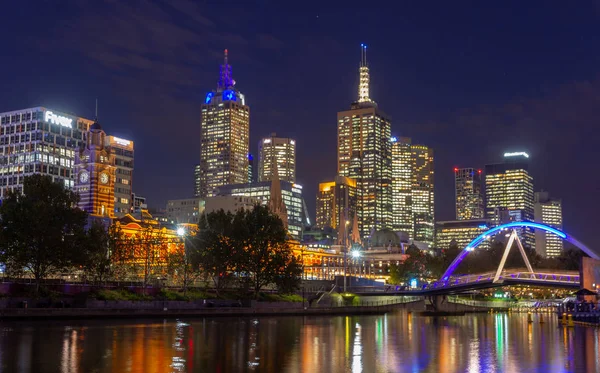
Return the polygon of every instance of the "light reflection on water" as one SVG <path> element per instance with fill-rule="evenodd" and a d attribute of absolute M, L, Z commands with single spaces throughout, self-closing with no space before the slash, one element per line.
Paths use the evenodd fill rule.
<path fill-rule="evenodd" d="M 534 317 L 534 323 L 528 323 L 525 314 L 487 314 L 440 318 L 422 317 L 404 312 L 377 316 L 230 318 L 142 321 L 86 321 L 66 323 L 5 323 L 0 331 L 0 371 L 5 372 L 240 372 L 353 372 L 472 372 L 600 372 L 599 331 L 593 328 L 568 328 L 560 326 L 556 317 L 545 317 L 545 324 Z"/>

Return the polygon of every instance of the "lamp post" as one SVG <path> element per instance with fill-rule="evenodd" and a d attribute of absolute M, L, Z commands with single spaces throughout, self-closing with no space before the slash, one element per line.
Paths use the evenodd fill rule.
<path fill-rule="evenodd" d="M 184 296 L 187 292 L 188 272 L 188 257 L 186 241 L 186 232 L 185 228 L 181 226 L 177 228 L 177 234 L 183 241 L 183 286 Z"/>
<path fill-rule="evenodd" d="M 359 259 L 361 255 L 360 251 L 356 250 L 353 250 L 351 253 L 353 260 L 357 260 Z"/>
<path fill-rule="evenodd" d="M 347 287 L 347 259 L 348 243 L 347 245 L 348 233 L 347 235 L 348 227 L 350 222 L 347 220 L 345 221 L 344 238 L 343 236 L 344 251 L 344 275 L 343 290 L 345 294 Z"/>

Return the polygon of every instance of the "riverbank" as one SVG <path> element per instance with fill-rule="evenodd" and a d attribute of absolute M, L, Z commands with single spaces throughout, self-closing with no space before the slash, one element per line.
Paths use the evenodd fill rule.
<path fill-rule="evenodd" d="M 122 309 L 96 309 L 74 308 L 52 308 L 24 309 L 14 308 L 0 309 L 0 321 L 17 320 L 32 320 L 99 319 L 154 318 L 158 317 L 165 318 L 196 317 L 224 317 L 238 316 L 242 317 L 255 316 L 304 316 L 327 315 L 354 315 L 383 314 L 398 309 L 411 308 L 410 304 L 389 304 L 391 305 L 370 306 L 326 307 L 316 307 L 312 308 L 292 307 L 287 308 L 281 307 L 259 307 L 253 308 L 237 307 L 186 309 L 134 309 L 130 308 Z"/>

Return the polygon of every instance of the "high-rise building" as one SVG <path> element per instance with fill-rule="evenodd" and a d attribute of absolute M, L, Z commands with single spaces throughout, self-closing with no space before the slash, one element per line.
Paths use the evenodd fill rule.
<path fill-rule="evenodd" d="M 563 219 L 562 218 L 562 203 L 560 199 L 556 199 L 550 198 L 549 193 L 543 191 L 541 192 L 536 192 L 534 196 L 534 215 L 535 221 L 562 230 Z M 560 256 L 563 249 L 563 242 L 561 238 L 549 232 L 541 230 L 535 230 L 535 249 L 541 256 L 547 258 Z"/>
<path fill-rule="evenodd" d="M 442 249 L 447 249 L 454 244 L 459 248 L 463 249 L 474 239 L 492 227 L 492 221 L 485 219 L 471 219 L 469 220 L 446 221 L 436 222 L 436 235 L 435 239 L 437 248 Z M 485 239 L 479 246 L 480 250 L 489 247 L 489 241 Z"/>
<path fill-rule="evenodd" d="M 501 212 L 508 215 L 509 220 L 514 221 L 532 221 L 534 217 L 534 206 L 533 179 L 528 171 L 528 161 L 529 155 L 524 152 L 504 153 L 504 163 L 485 165 L 486 205 L 486 218 L 491 219 L 495 224 L 499 224 L 501 219 L 497 214 Z M 522 240 L 523 244 L 533 248 L 535 247 L 535 239 L 533 230 L 524 227 L 519 233 Z"/>
<path fill-rule="evenodd" d="M 430 247 L 434 245 L 435 232 L 434 193 L 434 166 L 433 149 L 423 145 L 411 145 L 412 163 L 412 189 L 411 193 L 412 211 L 414 222 L 414 233 L 413 240 L 427 243 Z"/>
<path fill-rule="evenodd" d="M 281 198 L 284 204 L 287 215 L 288 230 L 294 238 L 299 239 L 302 237 L 302 232 L 306 223 L 306 214 L 303 208 L 302 187 L 303 186 L 285 181 L 280 181 Z M 268 204 L 271 199 L 272 181 L 257 182 L 222 186 L 218 188 L 217 195 L 230 196 L 240 196 L 255 197 L 261 200 L 263 204 Z"/>
<path fill-rule="evenodd" d="M 201 185 L 200 181 L 201 177 L 201 168 L 200 164 L 196 164 L 194 167 L 194 195 L 195 197 L 199 197 L 201 193 Z"/>
<path fill-rule="evenodd" d="M 115 159 L 115 185 L 114 196 L 115 200 L 114 207 L 114 216 L 119 218 L 133 211 L 132 189 L 134 160 L 134 145 L 133 141 L 127 140 L 112 136 L 106 136 L 106 146 L 110 147 L 111 151 Z"/>
<path fill-rule="evenodd" d="M 114 196 L 115 186 L 115 157 L 110 147 L 106 146 L 107 142 L 106 135 L 98 121 L 95 121 L 89 128 L 85 136 L 87 144 L 76 153 L 75 160 L 74 172 L 77 177 L 75 185 L 75 191 L 80 195 L 79 207 L 94 217 L 103 217 L 114 218 L 114 206 L 115 200 Z"/>
<path fill-rule="evenodd" d="M 357 201 L 356 180 L 341 176 L 336 176 L 334 181 L 321 183 L 319 185 L 319 190 L 317 196 L 317 206 L 316 227 L 323 229 L 329 227 L 335 229 L 341 224 L 346 224 L 340 219 L 345 219 L 349 221 L 353 220 L 356 213 Z"/>
<path fill-rule="evenodd" d="M 235 83 L 232 77 L 231 68 L 228 62 L 228 53 L 225 49 L 225 56 L 223 65 L 221 65 L 220 76 L 217 89 L 208 93 L 201 107 L 201 149 L 196 196 L 203 197 L 215 195 L 215 190 L 222 185 L 245 183 L 248 181 L 249 126 L 250 110 L 246 104 L 244 95 L 234 87 Z"/>
<path fill-rule="evenodd" d="M 249 152 L 248 157 L 248 183 L 252 183 L 254 180 L 254 157 Z"/>
<path fill-rule="evenodd" d="M 482 181 L 482 171 L 472 168 L 454 168 L 455 177 L 456 219 L 461 220 L 482 219 L 484 216 L 484 207 Z"/>
<path fill-rule="evenodd" d="M 0 199 L 4 197 L 9 190 L 22 190 L 24 177 L 34 174 L 42 174 L 51 176 L 54 181 L 60 181 L 68 188 L 74 187 L 76 176 L 73 172 L 75 154 L 84 143 L 84 135 L 88 130 L 93 121 L 73 115 L 52 110 L 42 107 L 36 107 L 13 111 L 0 113 Z"/>
<path fill-rule="evenodd" d="M 370 236 L 371 232 L 392 227 L 392 191 L 391 129 L 390 118 L 380 110 L 377 105 L 369 96 L 369 71 L 366 55 L 366 46 L 361 44 L 361 58 L 359 74 L 358 101 L 351 104 L 350 110 L 338 112 L 337 118 L 338 134 L 338 174 L 356 180 L 357 186 L 357 198 L 358 224 L 363 238 Z"/>
<path fill-rule="evenodd" d="M 258 145 L 259 151 L 258 181 L 269 181 L 272 179 L 273 165 L 276 165 L 280 180 L 284 180 L 289 182 L 294 183 L 296 178 L 296 161 L 295 163 L 296 145 L 295 140 L 288 138 L 283 138 L 277 137 L 276 133 L 272 133 L 271 136 L 261 139 Z"/>
<path fill-rule="evenodd" d="M 413 236 L 414 228 L 414 221 L 412 211 L 412 183 L 413 167 L 411 145 L 411 139 L 404 137 L 397 138 L 392 136 L 391 140 L 392 162 L 392 230 L 397 231 L 405 232 Z"/>

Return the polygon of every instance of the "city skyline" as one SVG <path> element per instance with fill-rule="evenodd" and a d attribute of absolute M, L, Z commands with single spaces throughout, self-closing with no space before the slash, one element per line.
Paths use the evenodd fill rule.
<path fill-rule="evenodd" d="M 95 38 L 88 28 L 82 26 L 78 41 L 70 46 L 69 53 L 84 56 L 85 63 L 78 67 L 64 57 L 55 58 L 66 46 L 54 43 L 41 47 L 44 36 L 38 26 L 25 31 L 22 40 L 40 39 L 30 51 L 8 63 L 2 78 L 8 83 L 21 79 L 12 92 L 4 91 L 0 112 L 39 105 L 92 118 L 95 97 L 99 97 L 101 121 L 108 133 L 135 141 L 137 163 L 135 192 L 148 198 L 149 206 L 164 206 L 167 199 L 188 197 L 193 184 L 192 173 L 199 149 L 198 107 L 206 91 L 214 86 L 214 69 L 224 48 L 228 48 L 235 62 L 236 72 L 252 108 L 250 152 L 256 154 L 255 146 L 258 139 L 274 131 L 298 140 L 297 177 L 312 215 L 315 211 L 314 198 L 319 184 L 335 175 L 335 112 L 344 108 L 354 98 L 358 84 L 356 73 L 356 44 L 369 43 L 372 85 L 370 93 L 393 118 L 392 136 L 411 136 L 416 142 L 426 144 L 436 151 L 436 220 L 452 220 L 454 214 L 453 167 L 481 167 L 501 160 L 504 151 L 524 150 L 531 154 L 531 170 L 537 191 L 543 188 L 563 200 L 564 228 L 593 247 L 600 242 L 592 232 L 593 205 L 585 202 L 596 190 L 598 176 L 592 172 L 588 182 L 576 184 L 560 176 L 560 170 L 569 167 L 575 173 L 583 173 L 597 160 L 591 140 L 595 135 L 581 136 L 597 112 L 592 96 L 600 89 L 593 66 L 599 57 L 587 40 L 578 41 L 588 60 L 572 47 L 562 48 L 572 59 L 552 63 L 553 52 L 540 45 L 540 55 L 515 67 L 505 61 L 494 62 L 480 42 L 495 35 L 490 30 L 470 37 L 467 59 L 452 51 L 441 59 L 450 65 L 445 69 L 431 58 L 436 52 L 418 53 L 418 45 L 442 33 L 436 29 L 414 41 L 403 39 L 396 45 L 390 45 L 390 39 L 374 33 L 341 35 L 334 31 L 343 21 L 332 21 L 327 9 L 319 11 L 321 18 L 332 22 L 326 25 L 311 14 L 312 23 L 328 37 L 300 50 L 305 55 L 293 62 L 290 49 L 304 39 L 278 23 L 272 35 L 261 30 L 263 38 L 247 35 L 243 25 L 230 31 L 259 48 L 252 49 L 216 34 L 215 42 L 196 51 L 209 51 L 202 59 L 189 59 L 194 67 L 177 69 L 174 87 L 156 77 L 144 82 L 143 61 L 132 57 L 128 66 L 113 53 L 98 53 L 113 50 L 104 43 L 95 46 L 93 54 L 81 47 Z M 523 28 L 528 20 L 516 18 L 520 36 L 509 34 L 501 45 L 515 47 L 515 60 L 526 60 L 530 53 L 521 47 L 538 34 Z M 550 36 L 564 35 L 567 41 L 591 25 L 592 20 L 583 13 L 595 11 L 548 7 L 544 14 L 554 17 L 570 14 L 582 17 L 578 31 L 552 30 Z M 47 62 L 32 76 L 28 76 L 33 59 L 30 53 L 39 49 Z M 73 22 L 78 8 L 68 9 L 62 18 L 53 9 L 41 7 L 63 24 Z M 198 10 L 189 14 L 198 24 L 202 18 L 214 23 L 218 15 Z M 155 21 L 174 26 L 170 19 L 177 9 L 155 15 Z M 327 92 L 311 96 L 304 86 L 326 88 Z M 505 136 L 516 127 L 520 128 L 520 137 Z M 406 27 L 414 31 L 429 25 L 417 26 L 411 21 Z M 148 71 L 156 71 L 156 61 L 150 61 Z M 289 72 L 303 70 L 302 80 Z M 417 6 L 404 14 L 421 14 Z M 61 30 L 53 25 L 48 32 L 54 35 Z M 447 43 L 456 45 L 458 38 L 448 37 Z M 131 49 L 134 56 L 143 55 L 143 51 Z M 288 57 L 276 57 L 280 51 L 286 51 Z M 9 48 L 16 44 L 3 38 Z M 469 148 L 476 139 L 481 146 Z M 535 67 L 538 75 L 526 74 Z M 304 129 L 301 123 L 316 123 Z M 316 58 L 328 52 L 328 59 Z M 582 113 L 574 119 L 569 113 Z M 285 86 L 277 83 L 285 77 Z M 110 33 L 111 26 L 100 32 Z M 546 69 L 537 69 L 543 62 Z M 9 20 L 5 27 L 17 21 Z M 297 17 L 287 21 L 299 22 Z M 105 14 L 99 9 L 97 16 Z"/>

